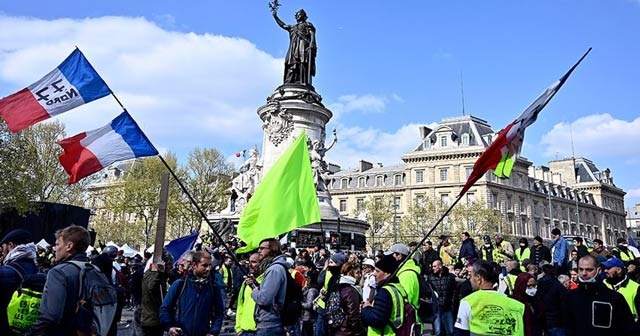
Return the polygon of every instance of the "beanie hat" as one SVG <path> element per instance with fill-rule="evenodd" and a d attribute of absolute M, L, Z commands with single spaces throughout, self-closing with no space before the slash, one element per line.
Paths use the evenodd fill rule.
<path fill-rule="evenodd" d="M 375 265 L 375 267 L 386 273 L 390 274 L 394 272 L 399 265 L 400 262 L 395 259 L 396 258 L 391 255 L 384 255 Z"/>
<path fill-rule="evenodd" d="M 334 253 L 330 258 L 330 260 L 337 264 L 338 266 L 342 266 L 345 262 L 346 260 L 346 256 L 342 253 Z"/>
<path fill-rule="evenodd" d="M 6 244 L 11 242 L 17 245 L 25 244 L 33 242 L 32 237 L 30 232 L 23 229 L 16 229 L 7 233 L 4 237 L 0 242 L 0 244 Z"/>

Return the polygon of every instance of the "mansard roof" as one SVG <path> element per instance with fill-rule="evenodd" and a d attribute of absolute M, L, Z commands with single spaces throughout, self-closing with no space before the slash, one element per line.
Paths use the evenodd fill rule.
<path fill-rule="evenodd" d="M 438 135 L 444 133 L 450 134 L 450 141 L 459 145 L 463 145 L 463 135 L 468 135 L 468 146 L 479 146 L 486 147 L 491 140 L 486 137 L 496 135 L 490 126 L 485 120 L 472 116 L 458 116 L 460 117 L 446 118 L 444 119 L 432 129 L 425 129 L 428 131 L 421 140 L 420 144 L 413 151 L 418 151 L 433 150 L 432 146 L 436 144 Z"/>

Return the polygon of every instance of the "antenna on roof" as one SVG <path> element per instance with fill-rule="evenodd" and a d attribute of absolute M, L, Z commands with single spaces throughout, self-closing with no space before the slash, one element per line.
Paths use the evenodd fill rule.
<path fill-rule="evenodd" d="M 464 94 L 463 77 L 462 70 L 460 70 L 460 79 L 461 93 L 462 111 L 462 115 L 465 116 L 465 105 Z"/>

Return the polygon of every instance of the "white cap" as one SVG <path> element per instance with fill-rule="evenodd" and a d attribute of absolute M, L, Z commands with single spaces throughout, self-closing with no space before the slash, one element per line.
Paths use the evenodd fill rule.
<path fill-rule="evenodd" d="M 384 255 L 390 255 L 394 253 L 399 253 L 403 255 L 408 256 L 410 252 L 408 248 L 405 244 L 398 243 L 391 246 L 391 248 L 385 252 L 384 251 Z"/>
<path fill-rule="evenodd" d="M 364 259 L 364 261 L 362 263 L 363 267 L 365 265 L 372 266 L 370 267 L 375 268 L 375 264 L 374 260 L 367 258 L 368 259 Z"/>

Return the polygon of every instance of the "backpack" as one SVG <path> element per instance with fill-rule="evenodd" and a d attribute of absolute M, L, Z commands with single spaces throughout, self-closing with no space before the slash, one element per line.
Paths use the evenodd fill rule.
<path fill-rule="evenodd" d="M 420 336 L 422 332 L 420 324 L 416 317 L 416 310 L 413 306 L 409 301 L 407 296 L 405 292 L 400 290 L 392 285 L 386 286 L 386 287 L 391 289 L 392 295 L 402 299 L 404 307 L 404 311 L 402 324 L 396 327 L 389 320 L 389 325 L 394 332 L 395 336 Z"/>
<path fill-rule="evenodd" d="M 76 306 L 75 316 L 76 332 L 78 336 L 106 336 L 112 324 L 116 312 L 117 302 L 117 292 L 115 288 L 109 281 L 103 272 L 96 266 L 87 261 L 73 261 L 66 261 L 80 269 L 79 277 L 78 300 Z"/>
<path fill-rule="evenodd" d="M 434 304 L 437 308 L 437 299 L 434 300 L 433 295 L 434 292 L 430 285 L 425 277 L 421 275 L 413 269 L 409 270 L 415 273 L 418 279 L 419 287 L 419 305 L 417 308 L 418 316 L 421 322 L 426 323 L 432 323 L 435 317 L 435 313 Z"/>
<path fill-rule="evenodd" d="M 297 323 L 302 313 L 302 304 L 303 298 L 301 286 L 293 279 L 286 266 L 280 263 L 276 263 L 285 269 L 286 283 L 285 302 L 279 309 L 281 320 L 283 326 L 290 326 Z"/>
<path fill-rule="evenodd" d="M 7 307 L 7 312 L 8 324 L 14 334 L 23 334 L 32 326 L 39 316 L 39 310 L 44 284 L 46 280 L 46 275 L 42 273 L 31 274 L 24 277 L 21 272 L 15 267 L 10 264 L 7 266 L 15 270 L 18 274 L 21 280 L 21 284 L 13 293 Z M 20 268 L 19 264 L 12 264 Z"/>
<path fill-rule="evenodd" d="M 330 293 L 326 305 L 326 318 L 325 320 L 328 326 L 332 328 L 337 328 L 341 326 L 344 322 L 346 318 L 346 314 L 345 313 L 341 306 L 340 293 L 341 291 L 337 290 Z"/>

